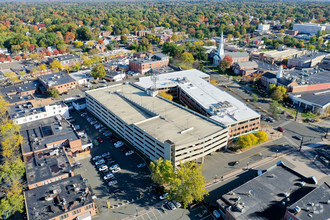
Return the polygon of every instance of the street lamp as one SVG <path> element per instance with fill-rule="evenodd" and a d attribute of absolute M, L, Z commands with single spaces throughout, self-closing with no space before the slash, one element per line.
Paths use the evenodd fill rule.
<path fill-rule="evenodd" d="M 249 162 L 247 162 L 247 169 L 250 169 L 248 168 Z"/>

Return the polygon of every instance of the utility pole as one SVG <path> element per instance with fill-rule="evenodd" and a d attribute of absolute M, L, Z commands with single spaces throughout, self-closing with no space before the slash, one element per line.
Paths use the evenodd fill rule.
<path fill-rule="evenodd" d="M 303 141 L 304 137 L 302 137 L 300 145 L 299 151 L 301 151 L 303 143 Z"/>

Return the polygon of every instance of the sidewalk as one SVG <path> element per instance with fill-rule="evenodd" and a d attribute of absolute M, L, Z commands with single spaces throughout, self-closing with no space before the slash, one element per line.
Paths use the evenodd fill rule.
<path fill-rule="evenodd" d="M 234 171 L 222 176 L 222 177 L 214 179 L 206 184 L 205 188 L 208 188 L 217 184 L 220 182 L 228 180 L 243 173 L 248 171 L 250 169 L 253 169 L 265 164 L 269 163 L 280 158 L 285 156 L 293 151 L 292 149 L 279 153 L 278 153 L 277 157 L 275 156 L 268 157 L 254 163 L 249 166 L 249 169 L 243 168 L 240 168 Z"/>

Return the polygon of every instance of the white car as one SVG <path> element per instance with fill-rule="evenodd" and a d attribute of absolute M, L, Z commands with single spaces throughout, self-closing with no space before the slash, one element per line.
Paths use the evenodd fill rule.
<path fill-rule="evenodd" d="M 113 180 L 115 181 L 111 181 L 107 184 L 110 186 L 114 185 L 118 183 L 117 180 Z"/>
<path fill-rule="evenodd" d="M 109 179 L 115 176 L 111 173 L 110 173 L 103 177 L 104 179 L 105 180 Z"/>
<path fill-rule="evenodd" d="M 96 161 L 102 158 L 101 156 L 96 156 L 91 159 L 94 161 Z"/>
<path fill-rule="evenodd" d="M 131 150 L 127 152 L 126 151 L 125 156 L 128 156 L 134 154 L 134 152 L 135 151 Z"/>
<path fill-rule="evenodd" d="M 115 148 L 119 148 L 123 146 L 125 144 L 121 141 L 119 141 L 115 143 L 114 146 Z"/>
<path fill-rule="evenodd" d="M 99 168 L 99 171 L 103 171 L 108 169 L 108 166 L 107 165 L 103 165 L 103 166 Z"/>
<path fill-rule="evenodd" d="M 105 162 L 105 160 L 103 159 L 100 160 L 95 163 L 96 166 L 102 164 L 106 163 Z"/>
<path fill-rule="evenodd" d="M 114 169 L 113 168 L 112 173 L 118 173 L 121 169 L 122 168 L 118 167 Z"/>
<path fill-rule="evenodd" d="M 168 193 L 166 193 L 162 195 L 159 197 L 161 200 L 167 199 L 167 197 Z"/>

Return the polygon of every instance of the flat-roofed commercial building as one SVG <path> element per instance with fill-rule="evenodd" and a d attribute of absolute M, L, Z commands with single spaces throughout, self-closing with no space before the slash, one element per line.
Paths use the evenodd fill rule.
<path fill-rule="evenodd" d="M 244 103 L 226 92 L 209 83 L 208 80 L 210 76 L 198 70 L 187 70 L 185 71 L 174 72 L 170 73 L 157 75 L 156 85 L 153 81 L 151 77 L 144 77 L 139 79 L 138 85 L 146 89 L 149 89 L 155 86 L 158 91 L 164 91 L 177 96 L 180 101 L 188 106 L 192 109 L 228 127 L 229 127 L 229 138 L 235 138 L 241 135 L 258 131 L 260 128 L 260 114 L 259 114 L 250 108 Z"/>
<path fill-rule="evenodd" d="M 222 124 L 172 102 L 159 96 L 152 96 L 148 94 L 143 90 L 134 85 L 128 84 L 119 84 L 110 87 L 97 89 L 86 92 L 87 109 L 105 124 L 113 130 L 146 156 L 152 160 L 162 158 L 165 160 L 171 160 L 172 164 L 177 165 L 181 162 L 192 161 L 203 157 L 226 146 L 228 138 L 228 129 Z"/>

